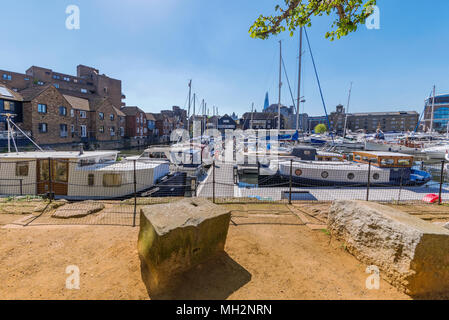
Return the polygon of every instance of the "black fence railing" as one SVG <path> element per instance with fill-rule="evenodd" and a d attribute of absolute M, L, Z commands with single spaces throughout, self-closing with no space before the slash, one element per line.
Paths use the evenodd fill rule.
<path fill-rule="evenodd" d="M 427 194 L 434 194 L 438 196 L 438 204 L 449 200 L 449 190 L 445 160 L 435 164 L 411 168 L 407 166 L 391 168 L 381 168 L 376 163 L 360 164 L 341 162 L 315 162 L 288 160 L 275 163 L 259 163 L 237 165 L 233 163 L 214 162 L 209 166 L 176 166 L 165 161 L 150 159 L 145 160 L 103 161 L 97 162 L 82 158 L 77 160 L 43 158 L 28 160 L 0 161 L 0 196 L 4 198 L 13 197 L 38 197 L 47 199 L 51 213 L 38 215 L 39 219 L 32 221 L 41 223 L 54 221 L 53 212 L 61 200 L 67 200 L 71 203 L 78 203 L 87 200 L 103 204 L 104 208 L 92 215 L 80 217 L 76 211 L 83 211 L 83 204 L 72 206 L 64 223 L 82 223 L 91 221 L 96 223 L 138 225 L 140 207 L 144 205 L 167 202 L 186 197 L 197 197 L 208 198 L 216 204 L 232 203 L 277 202 L 289 204 L 300 201 L 332 201 L 342 199 L 387 202 L 422 201 Z M 90 207 L 86 204 L 88 213 Z M 111 214 L 116 213 L 116 219 Z"/>

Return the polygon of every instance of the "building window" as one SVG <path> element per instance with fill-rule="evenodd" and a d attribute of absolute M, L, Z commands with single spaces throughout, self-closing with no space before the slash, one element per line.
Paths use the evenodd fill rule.
<path fill-rule="evenodd" d="M 3 78 L 2 76 L 3 80 L 11 80 L 12 79 L 11 75 L 7 74 L 3 74 Z"/>
<path fill-rule="evenodd" d="M 47 113 L 47 105 L 45 104 L 38 104 L 38 112 L 41 113 Z"/>
<path fill-rule="evenodd" d="M 48 129 L 48 127 L 47 123 L 39 123 L 38 127 L 39 133 L 47 133 Z"/>
<path fill-rule="evenodd" d="M 87 114 L 86 111 L 80 111 L 80 118 L 87 118 Z"/>
<path fill-rule="evenodd" d="M 103 186 L 106 187 L 120 187 L 122 183 L 122 178 L 121 174 L 112 173 L 108 173 L 103 175 Z"/>
<path fill-rule="evenodd" d="M 36 83 L 41 86 L 44 85 L 44 82 L 40 81 L 37 81 Z"/>
<path fill-rule="evenodd" d="M 60 124 L 60 137 L 63 137 L 64 138 L 68 136 L 68 128 L 67 124 Z"/>
<path fill-rule="evenodd" d="M 53 75 L 53 79 L 55 79 L 59 80 L 60 78 L 60 76 L 58 75 Z"/>
<path fill-rule="evenodd" d="M 55 83 L 54 86 L 55 88 L 59 89 L 59 84 Z"/>
<path fill-rule="evenodd" d="M 26 77 L 25 76 L 24 81 L 29 81 L 31 79 Z"/>
<path fill-rule="evenodd" d="M 75 113 L 74 109 L 71 109 L 70 111 L 71 117 L 74 117 Z"/>
<path fill-rule="evenodd" d="M 95 178 L 94 174 L 89 174 L 88 177 L 88 186 L 94 186 L 94 176 Z"/>
<path fill-rule="evenodd" d="M 110 120 L 113 121 L 114 121 L 115 117 L 114 114 L 110 114 Z"/>
<path fill-rule="evenodd" d="M 82 88 L 81 91 L 81 93 L 87 93 L 87 89 Z"/>
<path fill-rule="evenodd" d="M 124 127 L 120 127 L 120 135 L 123 137 L 125 133 Z"/>
<path fill-rule="evenodd" d="M 111 136 L 115 136 L 115 127 L 110 127 L 110 134 Z"/>
<path fill-rule="evenodd" d="M 140 128 L 138 127 L 137 126 L 136 131 L 138 135 L 140 131 L 139 132 Z"/>
<path fill-rule="evenodd" d="M 86 125 L 82 125 L 80 126 L 81 130 L 81 137 L 87 137 L 87 129 Z"/>
<path fill-rule="evenodd" d="M 104 132 L 104 126 L 100 126 L 99 128 L 99 132 L 102 133 Z"/>
<path fill-rule="evenodd" d="M 27 162 L 17 162 L 16 165 L 16 176 L 28 176 L 29 168 L 29 163 Z"/>
<path fill-rule="evenodd" d="M 67 115 L 67 111 L 66 107 L 62 106 L 60 106 L 59 109 L 59 113 L 61 116 L 65 116 Z"/>
<path fill-rule="evenodd" d="M 136 117 L 136 122 L 139 123 L 139 119 L 140 118 Z"/>
<path fill-rule="evenodd" d="M 15 107 L 15 103 L 10 101 L 4 101 L 4 111 L 14 111 Z"/>
<path fill-rule="evenodd" d="M 104 113 L 100 112 L 99 113 L 99 118 L 100 120 L 104 120 Z"/>
<path fill-rule="evenodd" d="M 73 134 L 75 131 L 75 126 L 73 125 L 71 125 L 71 133 Z"/>

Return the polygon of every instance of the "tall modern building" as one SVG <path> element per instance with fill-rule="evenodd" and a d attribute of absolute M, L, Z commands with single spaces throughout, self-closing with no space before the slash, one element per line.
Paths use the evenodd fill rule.
<path fill-rule="evenodd" d="M 435 131 L 446 132 L 448 127 L 449 117 L 449 94 L 435 96 L 433 111 L 433 125 L 432 130 Z M 431 127 L 432 119 L 432 111 L 433 97 L 429 97 L 425 102 L 424 118 L 422 121 L 422 126 L 425 131 L 430 131 Z"/>
<path fill-rule="evenodd" d="M 269 102 L 269 98 L 268 93 L 267 91 L 266 94 L 264 102 L 264 106 L 263 110 L 266 111 L 266 109 L 270 106 Z"/>

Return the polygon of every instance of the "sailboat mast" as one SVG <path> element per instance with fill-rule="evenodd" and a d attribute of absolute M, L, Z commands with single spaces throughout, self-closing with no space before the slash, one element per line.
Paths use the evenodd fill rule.
<path fill-rule="evenodd" d="M 352 88 L 353 83 L 351 81 L 350 88 L 348 98 L 347 107 L 345 113 L 345 122 L 344 127 L 343 138 L 345 138 L 346 134 L 347 126 L 348 114 L 349 110 L 350 100 L 351 96 Z"/>
<path fill-rule="evenodd" d="M 254 107 L 254 103 L 252 103 L 251 113 L 250 128 L 251 129 L 253 129 L 253 123 Z"/>
<path fill-rule="evenodd" d="M 297 109 L 296 126 L 296 130 L 297 132 L 299 128 L 299 124 L 300 104 L 300 100 L 301 94 L 300 96 L 301 81 L 302 61 L 302 41 L 303 31 L 303 27 L 300 27 L 300 35 L 299 40 L 300 38 L 299 49 L 299 61 L 298 80 L 297 100 Z"/>
<path fill-rule="evenodd" d="M 279 90 L 278 109 L 278 130 L 280 133 L 281 123 L 281 96 L 282 78 L 282 42 L 280 39 L 279 43 L 280 47 L 280 53 L 279 72 Z"/>
<path fill-rule="evenodd" d="M 435 97 L 435 84 L 433 87 L 433 97 L 432 102 L 431 117 L 430 132 L 432 135 L 433 131 L 433 127 L 434 115 Z"/>
<path fill-rule="evenodd" d="M 187 129 L 190 136 L 190 119 L 191 103 L 191 94 L 192 80 L 190 80 L 189 83 L 189 99 L 188 106 L 187 123 Z"/>

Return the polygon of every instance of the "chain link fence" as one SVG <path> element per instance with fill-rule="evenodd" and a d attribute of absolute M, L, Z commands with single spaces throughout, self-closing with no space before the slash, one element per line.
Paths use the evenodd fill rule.
<path fill-rule="evenodd" d="M 127 160 L 119 162 L 102 162 L 43 158 L 0 161 L 0 190 L 1 200 L 0 213 L 21 213 L 22 217 L 13 223 L 24 226 L 65 224 L 74 225 L 113 225 L 138 226 L 140 209 L 146 205 L 172 202 L 187 197 L 198 197 L 207 198 L 217 204 L 238 203 L 276 203 L 291 204 L 297 202 L 328 202 L 336 200 L 362 200 L 382 202 L 422 201 L 427 194 L 437 194 L 439 203 L 449 201 L 446 161 L 431 165 L 424 164 L 414 170 L 429 172 L 433 178 L 420 181 L 409 167 L 385 169 L 370 163 L 366 165 L 349 165 L 344 162 L 335 162 L 280 161 L 275 171 L 261 163 L 246 165 L 237 165 L 233 163 L 215 162 L 208 166 L 175 166 L 166 161 L 158 160 Z"/>

